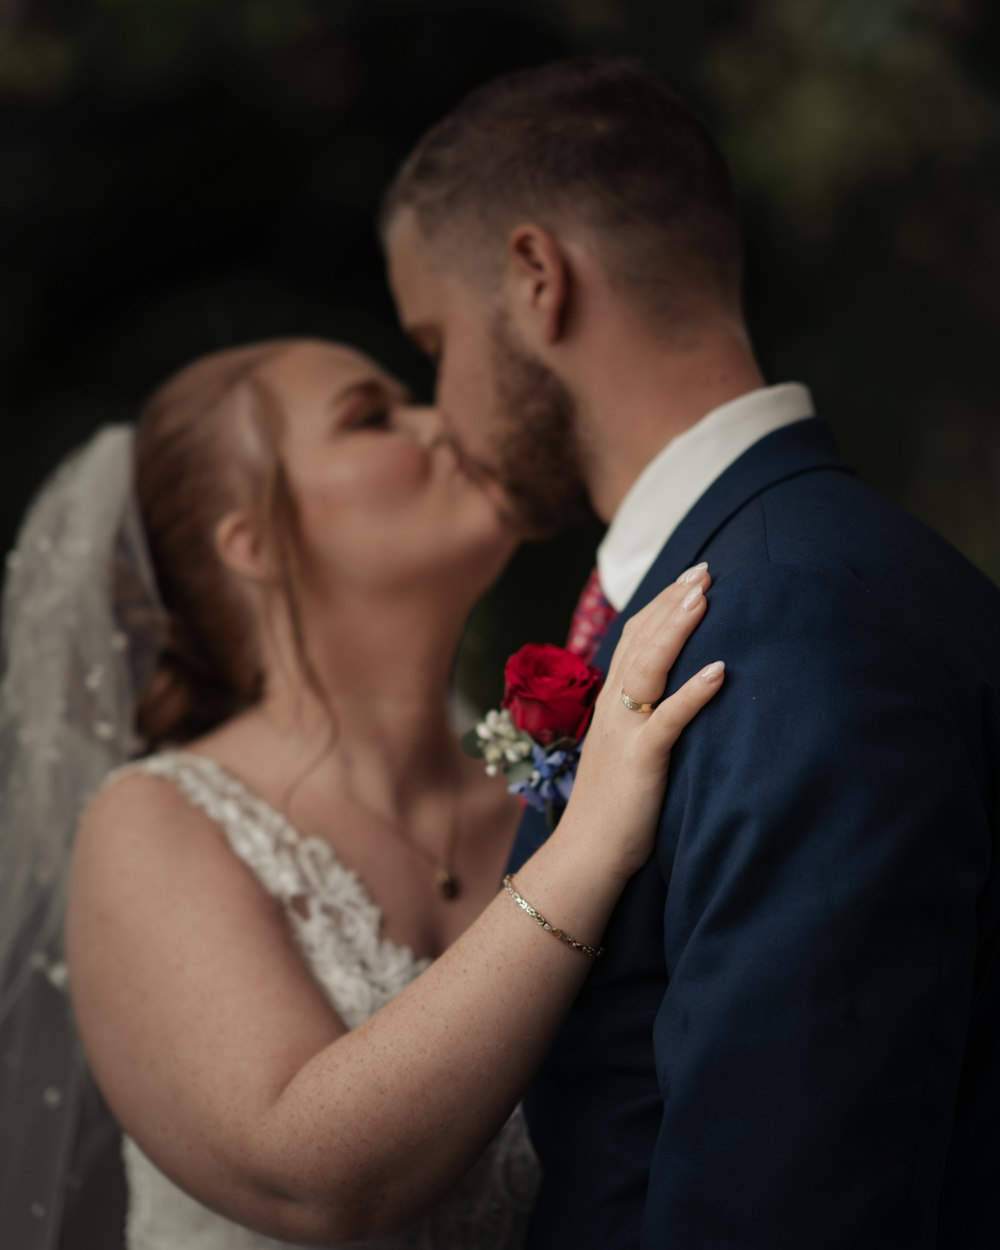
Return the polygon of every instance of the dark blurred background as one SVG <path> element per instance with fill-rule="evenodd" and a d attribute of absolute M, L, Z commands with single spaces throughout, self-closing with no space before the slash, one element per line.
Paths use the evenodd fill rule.
<path fill-rule="evenodd" d="M 214 347 L 275 335 L 312 334 L 355 342 L 426 391 L 430 378 L 397 334 L 372 223 L 378 195 L 417 136 L 474 85 L 511 68 L 590 51 L 639 53 L 704 115 L 729 155 L 741 190 L 749 246 L 748 304 L 759 351 L 769 380 L 804 379 L 864 478 L 942 532 L 994 578 L 1000 579 L 1000 445 L 996 390 L 1000 300 L 1000 6 L 972 0 L 702 0 L 698 4 L 643 0 L 106 0 L 0 0 L 0 393 L 4 423 L 0 470 L 0 549 L 11 546 L 24 505 L 51 465 L 101 423 L 132 418 L 149 390 L 180 364 Z M 560 640 L 599 532 L 594 527 L 523 554 L 472 620 L 461 671 L 479 700 L 495 699 L 504 655 L 527 638 Z"/>

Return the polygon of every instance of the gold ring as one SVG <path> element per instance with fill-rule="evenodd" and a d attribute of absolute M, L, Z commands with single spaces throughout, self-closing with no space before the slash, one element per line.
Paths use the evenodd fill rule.
<path fill-rule="evenodd" d="M 628 710 L 643 713 L 652 713 L 655 709 L 655 704 L 648 702 L 640 702 L 632 699 L 622 687 L 620 695 L 621 701 Z"/>

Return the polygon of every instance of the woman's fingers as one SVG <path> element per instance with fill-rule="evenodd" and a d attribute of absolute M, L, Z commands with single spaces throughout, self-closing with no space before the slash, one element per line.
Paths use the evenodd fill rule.
<path fill-rule="evenodd" d="M 649 717 L 648 729 L 657 737 L 657 751 L 669 751 L 677 740 L 683 730 L 715 695 L 724 683 L 725 665 L 721 660 L 710 664 L 697 673 L 668 698 L 663 701 Z"/>
<path fill-rule="evenodd" d="M 712 582 L 705 566 L 690 571 L 689 582 L 679 581 L 664 591 L 627 625 L 608 677 L 616 695 L 623 691 L 637 704 L 655 703 L 661 698 L 671 669 L 688 639 L 706 611 L 705 592 Z"/>
<path fill-rule="evenodd" d="M 619 839 L 613 847 L 619 866 L 629 875 L 645 860 L 652 848 L 673 746 L 682 731 L 723 685 L 724 665 L 711 664 L 665 700 L 664 693 L 671 667 L 707 610 L 706 591 L 712 582 L 705 564 L 688 571 L 627 623 L 609 669 L 586 740 L 570 806 L 573 821 L 588 829 L 595 818 L 597 828 L 615 828 Z"/>
<path fill-rule="evenodd" d="M 712 583 L 707 564 L 702 563 L 686 571 L 673 583 L 663 590 L 625 623 L 621 639 L 612 658 L 612 667 L 616 661 L 621 662 L 635 645 L 637 639 L 647 634 L 651 625 L 655 626 L 656 621 L 661 621 L 699 587 L 705 593 Z"/>

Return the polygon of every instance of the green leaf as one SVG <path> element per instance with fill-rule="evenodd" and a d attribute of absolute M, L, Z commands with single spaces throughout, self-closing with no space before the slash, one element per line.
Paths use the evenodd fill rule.
<path fill-rule="evenodd" d="M 460 740 L 460 744 L 463 750 L 469 755 L 474 758 L 483 758 L 484 754 L 483 744 L 475 729 L 473 729 L 464 734 Z"/>
<path fill-rule="evenodd" d="M 504 770 L 506 776 L 511 783 L 515 783 L 526 780 L 531 776 L 534 771 L 534 764 L 531 759 L 519 761 L 515 763 L 507 765 Z"/>

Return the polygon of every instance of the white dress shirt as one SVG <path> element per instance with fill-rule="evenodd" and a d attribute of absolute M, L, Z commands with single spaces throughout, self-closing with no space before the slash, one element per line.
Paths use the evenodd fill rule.
<path fill-rule="evenodd" d="M 622 501 L 596 554 L 603 594 L 619 612 L 627 605 L 669 538 L 689 510 L 721 474 L 755 443 L 778 428 L 815 415 L 809 389 L 798 383 L 786 383 L 751 391 L 713 410 L 673 440 L 644 468 Z"/>

